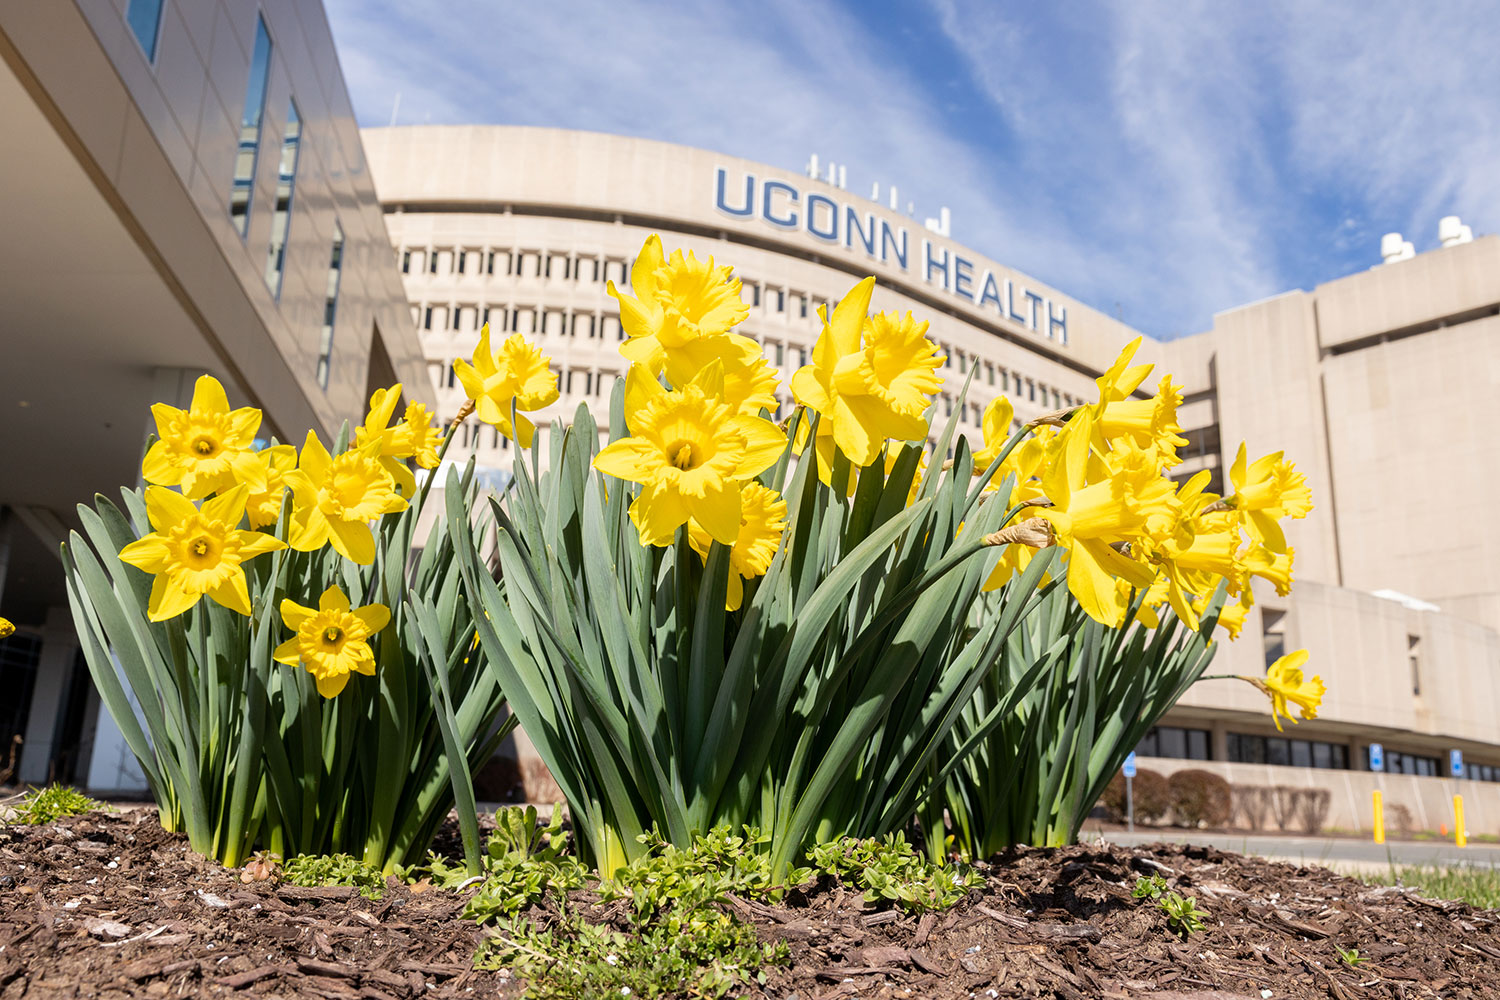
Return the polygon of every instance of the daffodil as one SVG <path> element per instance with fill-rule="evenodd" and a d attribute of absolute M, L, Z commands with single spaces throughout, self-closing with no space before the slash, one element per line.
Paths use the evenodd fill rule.
<path fill-rule="evenodd" d="M 1327 689 L 1319 675 L 1305 680 L 1302 668 L 1308 659 L 1308 651 L 1304 649 L 1295 651 L 1279 658 L 1270 665 L 1264 678 L 1243 677 L 1270 697 L 1273 717 L 1277 730 L 1281 731 L 1281 716 L 1294 723 L 1288 705 L 1297 705 L 1301 719 L 1314 719 Z"/>
<path fill-rule="evenodd" d="M 9 620 L 0 616 L 0 639 L 6 638 L 15 633 L 15 625 Z"/>
<path fill-rule="evenodd" d="M 1284 461 L 1282 451 L 1266 455 L 1247 466 L 1246 446 L 1242 441 L 1230 473 L 1235 492 L 1224 501 L 1245 516 L 1245 529 L 1257 542 L 1278 553 L 1286 551 L 1285 536 L 1278 521 L 1283 518 L 1302 519 L 1312 510 L 1311 493 L 1304 476 L 1296 472 L 1293 463 Z"/>
<path fill-rule="evenodd" d="M 1127 399 L 1152 372 L 1155 365 L 1141 365 L 1135 366 L 1129 365 L 1144 338 L 1137 336 L 1124 347 L 1111 367 L 1095 381 L 1101 393 L 1099 403 L 1106 404 Z"/>
<path fill-rule="evenodd" d="M 644 486 L 629 510 L 644 545 L 669 545 L 677 530 L 693 518 L 711 538 L 732 546 L 739 536 L 742 512 L 741 484 L 773 465 L 785 446 L 785 434 L 765 419 L 738 413 L 722 399 L 722 366 L 713 362 L 690 384 L 672 392 L 664 389 L 646 367 L 635 365 L 627 373 L 625 408 L 630 435 L 605 447 L 593 461 L 600 472 Z"/>
<path fill-rule="evenodd" d="M 297 469 L 284 475 L 293 495 L 293 510 L 289 532 L 292 549 L 310 552 L 330 543 L 341 555 L 360 565 L 370 565 L 375 559 L 375 542 L 369 523 L 387 513 L 402 511 L 409 505 L 396 491 L 396 482 L 382 463 L 378 440 L 332 457 L 311 430 L 302 449 Z"/>
<path fill-rule="evenodd" d="M 285 475 L 296 467 L 297 455 L 295 447 L 288 444 L 270 446 L 257 454 L 265 467 L 265 491 L 249 495 L 246 509 L 251 529 L 257 529 L 276 524 L 281 511 L 286 486 Z"/>
<path fill-rule="evenodd" d="M 254 492 L 265 491 L 265 470 L 253 449 L 253 442 L 261 421 L 261 411 L 250 406 L 231 411 L 222 384 L 209 374 L 198 377 L 188 411 L 162 403 L 152 405 L 158 439 L 147 452 L 141 469 L 146 482 L 163 486 L 179 486 L 188 499 L 199 499 L 215 492 L 225 492 L 239 482 L 248 483 Z"/>
<path fill-rule="evenodd" d="M 203 503 L 201 509 L 182 494 L 161 486 L 149 486 L 145 492 L 147 516 L 154 531 L 125 546 L 118 555 L 121 561 L 156 576 L 147 606 L 150 621 L 165 621 L 191 609 L 205 594 L 219 604 L 248 616 L 252 610 L 242 563 L 261 554 L 286 547 L 286 543 L 266 533 L 238 529 L 246 509 L 249 487 L 241 484 Z"/>
<path fill-rule="evenodd" d="M 737 367 L 754 364 L 761 356 L 760 346 L 753 340 L 729 331 L 747 317 L 750 309 L 740 298 L 741 282 L 732 276 L 732 268 L 715 264 L 712 257 L 700 262 L 694 254 L 676 250 L 666 258 L 659 235 L 653 234 L 644 243 L 630 274 L 634 298 L 620 292 L 611 280 L 606 289 L 620 304 L 621 322 L 628 337 L 619 350 L 627 360 L 646 366 L 653 374 L 665 374 L 673 388 L 684 386 L 715 359 L 724 366 L 726 375 Z"/>
<path fill-rule="evenodd" d="M 313 676 L 320 695 L 329 699 L 339 694 L 347 684 L 350 673 L 374 674 L 376 665 L 369 639 L 389 624 L 390 612 L 386 606 L 378 603 L 351 609 L 350 599 L 336 584 L 323 591 L 317 609 L 305 607 L 287 599 L 282 600 L 280 609 L 284 623 L 297 634 L 280 644 L 273 655 L 276 661 L 292 666 L 303 665 Z"/>
<path fill-rule="evenodd" d="M 1180 435 L 1181 427 L 1175 416 L 1182 399 L 1181 386 L 1173 386 L 1171 375 L 1163 375 L 1157 395 L 1147 400 L 1127 399 L 1097 404 L 1096 429 L 1104 442 L 1127 437 L 1140 449 L 1154 449 L 1161 459 L 1160 465 L 1165 468 L 1180 464 L 1176 449 L 1186 445 L 1188 440 Z"/>
<path fill-rule="evenodd" d="M 471 363 L 458 360 L 453 363 L 454 371 L 468 396 L 475 404 L 475 412 L 479 419 L 494 426 L 525 448 L 530 448 L 534 433 L 534 424 L 518 413 L 514 429 L 511 420 L 512 402 L 518 411 L 533 411 L 549 405 L 559 398 L 557 375 L 550 369 L 548 357 L 519 334 L 510 335 L 493 354 L 490 349 L 489 328 L 485 323 Z"/>
<path fill-rule="evenodd" d="M 1115 548 L 1144 538 L 1151 519 L 1169 516 L 1174 494 L 1171 484 L 1160 476 L 1150 454 L 1128 446 L 1099 460 L 1091 460 L 1092 414 L 1087 408 L 1076 413 L 1056 440 L 1056 451 L 1042 479 L 1042 487 L 1053 506 L 1037 508 L 1037 516 L 1050 522 L 1056 540 L 1068 553 L 1067 579 L 1069 590 L 1092 618 L 1114 628 L 1123 623 L 1128 609 L 1128 589 L 1116 585 L 1117 578 L 1140 590 L 1152 585 L 1155 569 Z"/>
<path fill-rule="evenodd" d="M 364 424 L 356 429 L 354 443 L 357 448 L 378 440 L 382 465 L 391 473 L 399 493 L 410 498 L 415 492 L 415 478 L 404 460 L 415 459 L 422 468 L 434 468 L 438 463 L 438 450 L 442 442 L 442 432 L 431 424 L 431 417 L 423 403 L 408 403 L 403 420 L 392 426 L 390 422 L 400 398 L 403 386 L 398 383 L 390 388 L 376 390 L 371 397 L 369 410 Z"/>
<path fill-rule="evenodd" d="M 744 581 L 765 575 L 779 547 L 787 523 L 787 505 L 778 492 L 751 481 L 741 491 L 741 521 L 738 534 L 730 550 L 730 570 L 727 589 L 726 610 L 736 611 L 743 602 Z M 689 521 L 688 539 L 693 549 L 706 559 L 713 541 L 709 533 L 695 522 Z"/>
<path fill-rule="evenodd" d="M 842 452 L 855 468 L 873 464 L 887 440 L 924 441 L 929 429 L 922 412 L 942 382 L 936 371 L 942 360 L 933 343 L 925 338 L 926 324 L 917 324 L 908 316 L 904 319 L 884 317 L 866 322 L 875 279 L 871 276 L 858 283 L 838 304 L 831 317 L 820 307 L 823 329 L 812 351 L 812 363 L 797 370 L 791 382 L 796 400 L 821 415 L 815 442 L 820 480 L 830 483 L 835 449 Z"/>
<path fill-rule="evenodd" d="M 1253 606 L 1253 595 L 1247 587 L 1239 596 L 1237 600 L 1226 602 L 1220 610 L 1218 625 L 1225 630 L 1231 641 L 1237 640 L 1249 611 Z M 1205 595 L 1194 604 L 1196 612 L 1201 618 L 1212 595 Z"/>
<path fill-rule="evenodd" d="M 1276 593 L 1280 596 L 1289 596 L 1293 581 L 1293 563 L 1296 549 L 1288 547 L 1284 553 L 1277 553 L 1260 546 L 1255 546 L 1245 559 L 1246 567 L 1251 575 L 1261 577 L 1274 585 Z"/>

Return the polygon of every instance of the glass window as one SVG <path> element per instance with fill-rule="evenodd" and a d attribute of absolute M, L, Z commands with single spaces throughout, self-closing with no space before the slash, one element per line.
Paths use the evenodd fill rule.
<path fill-rule="evenodd" d="M 1289 740 L 1282 738 L 1269 738 L 1266 742 L 1266 763 L 1277 765 L 1288 766 L 1290 762 Z"/>
<path fill-rule="evenodd" d="M 1183 758 L 1187 757 L 1186 748 L 1186 735 L 1183 729 L 1172 727 L 1158 727 L 1158 736 L 1159 756 L 1171 758 Z"/>
<path fill-rule="evenodd" d="M 130 0 L 127 9 L 126 20 L 140 45 L 148 61 L 154 63 L 156 48 L 159 36 L 161 17 L 164 4 L 163 0 Z"/>
<path fill-rule="evenodd" d="M 1153 727 L 1138 744 L 1136 751 L 1140 756 L 1161 756 L 1158 752 L 1158 735 L 1157 730 Z"/>
<path fill-rule="evenodd" d="M 1332 745 L 1322 742 L 1314 742 L 1312 746 L 1312 767 L 1328 769 L 1332 767 Z"/>
<path fill-rule="evenodd" d="M 1187 736 L 1187 757 L 1196 760 L 1207 760 L 1211 759 L 1208 730 L 1186 730 Z"/>
<path fill-rule="evenodd" d="M 271 42 L 263 19 L 258 19 L 258 23 L 244 105 L 230 201 L 231 220 L 242 238 L 247 234 L 267 87 L 271 52 Z"/>
<path fill-rule="evenodd" d="M 1312 767 L 1312 761 L 1311 744 L 1305 740 L 1291 740 L 1291 762 L 1293 766 L 1302 767 Z"/>
<path fill-rule="evenodd" d="M 327 280 L 324 318 L 321 332 L 319 357 L 317 365 L 317 381 L 322 388 L 327 388 L 331 361 L 331 345 L 336 318 L 344 243 L 344 234 L 340 223 L 336 219 Z"/>
<path fill-rule="evenodd" d="M 300 146 L 300 121 L 295 101 L 289 102 L 281 152 L 276 199 L 265 274 L 266 281 L 274 297 L 279 298 L 284 272 L 289 223 Z"/>
<path fill-rule="evenodd" d="M 467 251 L 462 250 L 457 251 L 456 266 L 457 274 L 464 274 L 466 270 Z"/>

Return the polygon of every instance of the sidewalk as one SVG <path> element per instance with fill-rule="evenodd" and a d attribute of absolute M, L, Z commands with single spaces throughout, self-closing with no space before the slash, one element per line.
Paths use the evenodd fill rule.
<path fill-rule="evenodd" d="M 1382 845 L 1369 840 L 1276 834 L 1245 834 L 1188 830 L 1176 828 L 1138 828 L 1134 834 L 1121 831 L 1102 832 L 1097 828 L 1083 830 L 1079 839 L 1086 841 L 1106 840 L 1119 845 L 1132 846 L 1160 842 L 1204 846 L 1296 864 L 1318 865 L 1342 871 L 1368 871 L 1385 870 L 1392 866 L 1422 866 L 1500 868 L 1500 846 L 1471 844 L 1460 849 L 1450 841 L 1388 841 Z"/>

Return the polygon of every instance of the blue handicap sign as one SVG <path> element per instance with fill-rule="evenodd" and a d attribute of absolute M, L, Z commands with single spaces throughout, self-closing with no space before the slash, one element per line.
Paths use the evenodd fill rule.
<path fill-rule="evenodd" d="M 1462 754 L 1461 750 L 1454 749 L 1450 751 L 1450 773 L 1453 778 L 1462 778 L 1465 773 Z"/>
<path fill-rule="evenodd" d="M 1122 768 L 1123 775 L 1128 778 L 1132 778 L 1137 774 L 1136 753 L 1133 751 L 1127 755 Z"/>
<path fill-rule="evenodd" d="M 1383 746 L 1379 743 L 1371 743 L 1369 746 L 1369 767 L 1371 771 L 1378 772 L 1383 771 Z"/>

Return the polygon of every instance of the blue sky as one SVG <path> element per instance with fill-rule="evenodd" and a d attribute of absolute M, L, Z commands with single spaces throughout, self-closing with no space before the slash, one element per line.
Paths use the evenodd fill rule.
<path fill-rule="evenodd" d="M 1032 4 L 939 0 L 887 3 L 781 0 L 736 5 L 625 0 L 552 0 L 548 2 L 324 0 L 361 125 L 388 125 L 399 93 L 398 124 L 493 123 L 557 126 L 641 136 L 709 148 L 799 172 L 811 153 L 848 165 L 851 192 L 895 183 L 921 219 L 949 205 L 956 239 L 1160 338 L 1207 330 L 1216 311 L 1360 270 L 1378 261 L 1380 234 L 1401 230 L 1419 251 L 1435 247 L 1438 218 L 1457 213 L 1479 234 L 1500 230 L 1500 22 L 1491 4 L 1150 2 Z"/>

